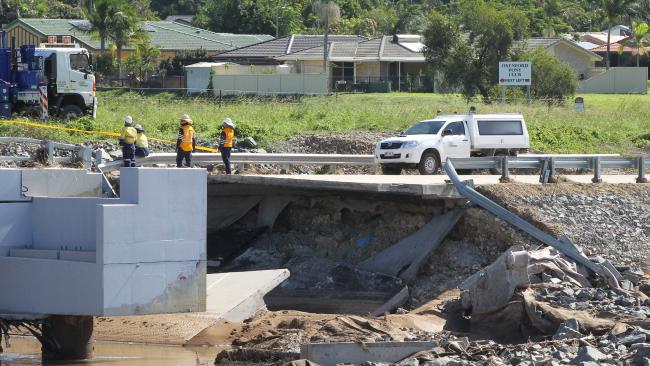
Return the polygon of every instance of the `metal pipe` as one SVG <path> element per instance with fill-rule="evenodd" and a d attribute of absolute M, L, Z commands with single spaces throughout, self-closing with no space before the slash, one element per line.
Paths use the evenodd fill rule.
<path fill-rule="evenodd" d="M 501 162 L 501 175 L 500 182 L 504 183 L 509 181 L 509 158 L 507 155 L 502 157 Z"/>

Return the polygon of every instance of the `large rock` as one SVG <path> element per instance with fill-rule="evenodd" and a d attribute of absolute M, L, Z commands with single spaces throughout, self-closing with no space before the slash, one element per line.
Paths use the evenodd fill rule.
<path fill-rule="evenodd" d="M 578 355 L 572 360 L 572 364 L 578 364 L 582 362 L 586 362 L 591 361 L 597 362 L 606 359 L 607 356 L 594 347 L 589 346 L 585 346 L 579 349 Z"/>

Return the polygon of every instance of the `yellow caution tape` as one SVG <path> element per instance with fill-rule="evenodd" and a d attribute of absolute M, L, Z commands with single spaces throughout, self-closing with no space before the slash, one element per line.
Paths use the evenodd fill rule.
<path fill-rule="evenodd" d="M 32 122 L 25 121 L 11 120 L 0 120 L 0 123 L 15 124 L 23 125 L 40 128 L 52 129 L 73 132 L 101 135 L 111 136 L 118 137 L 122 135 L 120 133 L 104 131 L 88 130 L 84 130 L 53 125 L 44 124 Z M 207 152 L 219 153 L 220 150 L 202 146 L 196 146 L 196 150 L 209 151 Z M 177 143 L 173 141 L 155 138 L 149 138 L 150 141 L 155 141 L 157 142 L 175 145 Z"/>

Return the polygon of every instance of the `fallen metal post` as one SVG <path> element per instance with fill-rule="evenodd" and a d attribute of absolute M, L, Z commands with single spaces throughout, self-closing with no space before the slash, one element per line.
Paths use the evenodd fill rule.
<path fill-rule="evenodd" d="M 594 173 L 594 177 L 592 179 L 592 183 L 602 183 L 601 170 L 601 161 L 600 157 L 596 157 L 592 159 Z"/>
<path fill-rule="evenodd" d="M 557 249 L 578 263 L 607 279 L 611 287 L 616 288 L 620 288 L 618 282 L 610 271 L 603 266 L 593 262 L 583 255 L 568 238 L 564 237 L 560 240 L 557 239 L 526 221 L 478 192 L 461 181 L 457 174 L 452 162 L 448 159 L 444 166 L 444 168 L 451 181 L 458 191 L 462 195 L 474 203 L 482 207 L 501 219 L 522 230 L 541 242 Z"/>

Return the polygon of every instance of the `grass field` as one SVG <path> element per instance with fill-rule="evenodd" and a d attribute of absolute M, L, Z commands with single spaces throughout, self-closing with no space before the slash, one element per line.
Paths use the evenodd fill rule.
<path fill-rule="evenodd" d="M 388 94 L 362 94 L 304 98 L 300 101 L 266 100 L 248 100 L 219 103 L 204 100 L 180 99 L 172 94 L 159 94 L 144 97 L 134 93 L 112 92 L 99 92 L 100 102 L 97 121 L 86 118 L 68 122 L 51 122 L 74 128 L 114 131 L 121 130 L 123 116 L 128 114 L 147 128 L 149 136 L 174 140 L 180 114 L 191 114 L 200 138 L 206 140 L 218 138 L 222 119 L 227 116 L 233 118 L 238 125 L 238 137 L 252 136 L 265 147 L 294 135 L 313 133 L 368 131 L 400 131 L 415 121 L 433 117 L 438 109 L 448 112 L 455 108 L 464 111 L 470 107 L 461 96 L 449 95 L 392 93 Z M 585 95 L 586 112 L 575 112 L 572 105 L 548 107 L 545 103 L 476 105 L 479 113 L 502 112 L 521 112 L 526 119 L 531 137 L 533 150 L 552 153 L 578 153 L 609 152 L 631 154 L 650 151 L 650 95 Z M 0 124 L 0 134 L 4 136 L 24 136 L 81 142 L 102 139 L 106 137 L 4 125 Z"/>

